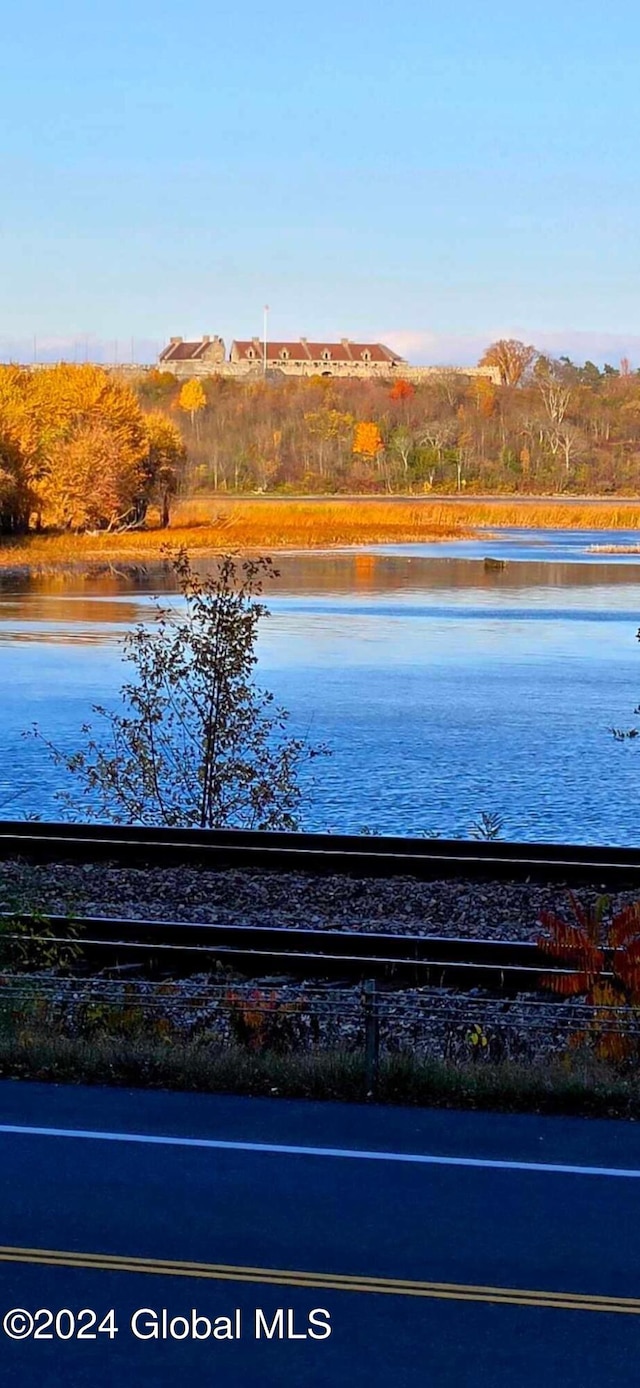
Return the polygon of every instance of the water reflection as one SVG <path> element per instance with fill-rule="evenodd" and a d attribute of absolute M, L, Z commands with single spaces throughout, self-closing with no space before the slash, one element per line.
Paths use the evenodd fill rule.
<path fill-rule="evenodd" d="M 293 730 L 330 743 L 334 756 L 320 767 L 305 817 L 310 827 L 354 830 L 366 824 L 384 831 L 463 833 L 482 808 L 501 812 L 513 837 L 633 842 L 640 836 L 635 817 L 638 748 L 613 744 L 608 725 L 628 726 L 640 696 L 640 557 L 585 556 L 593 535 L 510 535 L 489 544 L 485 537 L 455 548 L 422 546 L 277 556 L 280 577 L 265 593 L 272 614 L 259 639 L 259 675 L 291 712 Z M 154 594 L 176 601 L 171 571 L 157 568 L 52 577 L 1 576 L 0 583 L 0 686 L 4 714 L 0 730 L 0 813 L 55 815 L 59 774 L 22 733 L 34 719 L 63 750 L 78 746 L 78 731 L 94 704 L 115 700 L 124 676 L 118 646 L 128 628 L 148 618 Z M 498 548 L 508 560 L 505 570 L 485 570 L 483 558 Z M 594 532 L 598 543 L 621 540 Z"/>
<path fill-rule="evenodd" d="M 548 613 L 558 620 L 634 620 L 640 609 L 640 557 L 632 564 L 600 556 L 590 562 L 521 558 L 500 570 L 486 569 L 482 559 L 426 554 L 433 546 L 414 546 L 411 553 L 376 549 L 281 555 L 275 560 L 279 576 L 265 585 L 265 601 L 275 615 L 320 613 L 385 620 L 408 615 L 436 620 L 452 617 L 473 621 L 482 615 L 508 620 L 535 620 Z M 81 575 L 0 577 L 0 643 L 36 641 L 48 642 L 113 643 L 138 622 L 148 619 L 154 597 L 179 603 L 172 572 L 164 564 L 128 571 Z M 193 566 L 203 575 L 211 565 L 201 559 Z M 530 554 L 530 540 L 522 544 L 522 553 Z"/>

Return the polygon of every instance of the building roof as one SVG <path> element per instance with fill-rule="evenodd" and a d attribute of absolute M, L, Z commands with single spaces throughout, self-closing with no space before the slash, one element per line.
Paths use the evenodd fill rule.
<path fill-rule="evenodd" d="M 339 342 L 310 342 L 304 338 L 294 341 L 267 341 L 267 363 L 276 365 L 284 361 L 322 364 L 326 362 L 357 364 L 361 363 L 396 364 L 403 363 L 403 358 L 381 343 L 361 343 L 343 339 Z M 179 337 L 171 338 L 168 345 L 160 352 L 159 359 L 160 363 L 196 361 L 206 357 L 208 348 L 214 343 L 223 347 L 221 339 L 204 336 L 196 341 L 186 341 Z M 231 358 L 259 361 L 264 359 L 264 343 L 257 337 L 250 340 L 237 340 L 232 343 Z"/>
<path fill-rule="evenodd" d="M 185 341 L 179 338 L 173 338 L 160 354 L 159 361 L 196 360 L 202 357 L 211 342 L 211 337 L 204 337 L 197 341 Z"/>
<path fill-rule="evenodd" d="M 321 359 L 324 353 L 328 352 L 331 360 L 356 362 L 361 361 L 370 361 L 382 363 L 401 362 L 402 358 L 385 345 L 378 343 L 367 343 L 355 342 L 345 339 L 338 343 L 332 342 L 311 342 L 307 344 L 311 356 L 313 360 Z"/>
<path fill-rule="evenodd" d="M 339 342 L 310 342 L 305 339 L 294 341 L 267 341 L 267 362 L 277 362 L 282 359 L 282 354 L 286 351 L 289 360 L 306 362 L 328 360 L 336 362 L 350 362 L 367 361 L 383 363 L 401 363 L 403 359 L 389 348 L 379 343 L 356 343 L 345 339 Z M 252 356 L 262 358 L 264 351 L 263 343 L 256 339 L 234 341 L 232 345 L 232 356 L 248 357 L 251 349 Z"/>

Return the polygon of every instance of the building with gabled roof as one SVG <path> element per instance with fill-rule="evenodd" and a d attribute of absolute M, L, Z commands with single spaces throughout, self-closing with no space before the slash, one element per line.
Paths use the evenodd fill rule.
<path fill-rule="evenodd" d="M 173 336 L 159 355 L 158 367 L 184 379 L 194 375 L 216 374 L 241 377 L 264 372 L 265 364 L 269 373 L 291 376 L 308 376 L 318 374 L 360 377 L 391 374 L 406 364 L 396 352 L 380 343 L 357 343 L 345 338 L 338 342 L 311 342 L 304 337 L 294 341 L 269 341 L 265 343 L 257 337 L 245 340 L 234 340 L 227 359 L 223 340 L 218 336 L 205 336 L 198 340 L 187 340 Z"/>
<path fill-rule="evenodd" d="M 380 343 L 357 343 L 345 338 L 338 342 L 310 341 L 306 338 L 288 342 L 267 341 L 266 345 L 257 338 L 249 340 L 235 340 L 231 345 L 230 362 L 247 363 L 265 362 L 265 354 L 267 367 L 282 370 L 285 374 L 306 375 L 316 374 L 365 375 L 384 374 L 406 364 L 400 356 L 391 349 Z"/>
<path fill-rule="evenodd" d="M 385 344 L 356 342 L 344 338 L 339 341 L 311 341 L 306 338 L 288 341 L 264 341 L 257 337 L 232 342 L 228 358 L 222 337 L 217 336 L 186 341 L 180 337 L 172 337 L 158 357 L 158 369 L 173 374 L 180 379 L 212 375 L 252 380 L 266 373 L 268 379 L 277 380 L 282 377 L 304 377 L 317 376 L 349 378 L 386 379 L 399 376 L 417 383 L 429 378 L 452 374 L 471 377 L 484 376 L 499 382 L 499 372 L 494 367 L 460 367 L 412 366 Z"/>
<path fill-rule="evenodd" d="M 225 359 L 225 345 L 223 339 L 216 335 L 215 337 L 205 336 L 195 341 L 186 341 L 180 337 L 172 337 L 167 345 L 160 354 L 158 360 L 159 367 L 166 369 L 174 364 L 183 363 L 188 367 L 189 363 L 202 363 L 208 366 L 224 363 Z"/>

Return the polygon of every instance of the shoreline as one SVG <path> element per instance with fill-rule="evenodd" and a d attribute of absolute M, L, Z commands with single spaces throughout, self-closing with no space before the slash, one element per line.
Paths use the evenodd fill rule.
<path fill-rule="evenodd" d="M 278 497 L 235 499 L 214 497 L 177 503 L 172 524 L 166 529 L 155 528 L 117 533 L 76 534 L 47 532 L 0 538 L 0 573 L 53 573 L 80 567 L 91 568 L 162 561 L 165 546 L 183 546 L 195 557 L 211 557 L 227 552 L 273 552 L 354 549 L 364 545 L 435 543 L 476 538 L 480 530 L 638 531 L 640 544 L 640 499 L 495 498 L 380 498 L 368 496 L 356 499 L 310 497 L 303 500 Z"/>

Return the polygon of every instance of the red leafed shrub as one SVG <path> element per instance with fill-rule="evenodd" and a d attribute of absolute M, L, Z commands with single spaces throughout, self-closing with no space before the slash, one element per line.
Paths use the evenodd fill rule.
<path fill-rule="evenodd" d="M 272 1050 L 276 1052 L 285 1052 L 293 1048 L 300 1039 L 301 1005 L 298 1000 L 286 1000 L 275 990 L 264 991 L 254 989 L 244 994 L 230 988 L 225 997 L 231 1032 L 237 1042 L 254 1051 Z"/>
<path fill-rule="evenodd" d="M 609 898 L 602 896 L 589 906 L 583 906 L 571 892 L 569 902 L 573 920 L 568 920 L 550 911 L 541 913 L 540 922 L 544 932 L 538 939 L 538 947 L 573 972 L 558 975 L 551 973 L 544 978 L 545 985 L 564 996 L 581 995 L 589 1002 L 598 1002 L 597 990 L 604 986 L 613 990 L 619 1003 L 640 1003 L 640 901 L 611 914 Z"/>
<path fill-rule="evenodd" d="M 412 383 L 403 379 L 401 379 L 395 382 L 390 392 L 390 399 L 394 401 L 400 401 L 412 399 L 415 394 L 415 388 Z"/>
<path fill-rule="evenodd" d="M 543 930 L 537 941 L 538 947 L 561 965 L 568 972 L 546 974 L 542 983 L 563 997 L 580 997 L 595 1008 L 589 1034 L 582 1031 L 573 1038 L 573 1045 L 592 1039 L 600 1056 L 614 1060 L 625 1058 L 630 1054 L 632 1037 L 625 1032 L 620 1012 L 612 1013 L 607 1009 L 628 1007 L 630 1020 L 635 1021 L 634 1011 L 640 1004 L 640 901 L 612 913 L 609 898 L 602 896 L 588 906 L 583 906 L 571 892 L 568 897 L 571 920 L 546 910 L 539 919 Z"/>

